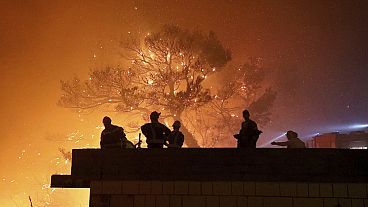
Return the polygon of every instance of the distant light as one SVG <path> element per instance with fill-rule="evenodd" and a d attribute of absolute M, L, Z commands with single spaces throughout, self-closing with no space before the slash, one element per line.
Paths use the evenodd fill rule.
<path fill-rule="evenodd" d="M 364 146 L 362 147 L 350 147 L 350 149 L 367 149 L 368 147 Z"/>
<path fill-rule="evenodd" d="M 276 137 L 271 139 L 271 140 L 266 143 L 261 145 L 260 147 L 264 147 L 270 144 L 270 143 L 279 139 L 286 135 L 286 132 Z"/>
<path fill-rule="evenodd" d="M 355 124 L 348 127 L 351 129 L 357 129 L 368 128 L 368 124 Z"/>
<path fill-rule="evenodd" d="M 313 134 L 311 134 L 303 137 L 308 138 L 315 137 L 320 135 L 320 133 L 318 132 Z"/>

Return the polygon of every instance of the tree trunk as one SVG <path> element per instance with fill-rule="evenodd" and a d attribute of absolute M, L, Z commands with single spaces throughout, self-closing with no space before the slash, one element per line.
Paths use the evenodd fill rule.
<path fill-rule="evenodd" d="M 184 135 L 184 139 L 185 143 L 188 147 L 196 148 L 200 148 L 200 147 L 197 141 L 191 132 L 186 128 L 181 119 L 178 120 L 182 123 L 180 130 Z"/>

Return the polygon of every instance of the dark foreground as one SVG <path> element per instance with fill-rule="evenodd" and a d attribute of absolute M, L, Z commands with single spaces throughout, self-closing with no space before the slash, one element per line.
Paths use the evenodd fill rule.
<path fill-rule="evenodd" d="M 185 148 L 183 149 L 136 149 L 116 150 L 82 149 L 73 150 L 71 175 L 52 175 L 51 187 L 83 187 L 88 188 L 90 180 L 151 180 L 172 181 L 176 180 L 205 181 L 293 181 L 316 182 L 368 182 L 368 150 L 328 149 L 239 149 L 227 148 L 207 149 Z"/>

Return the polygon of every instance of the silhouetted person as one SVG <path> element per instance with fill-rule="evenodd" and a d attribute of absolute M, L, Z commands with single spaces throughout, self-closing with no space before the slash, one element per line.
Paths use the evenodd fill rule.
<path fill-rule="evenodd" d="M 168 142 L 167 147 L 170 148 L 181 148 L 184 142 L 184 135 L 179 130 L 181 126 L 181 122 L 179 121 L 175 121 L 172 126 L 173 126 L 173 130 L 169 135 L 167 139 Z"/>
<path fill-rule="evenodd" d="M 168 128 L 163 124 L 159 123 L 158 119 L 161 113 L 155 111 L 150 114 L 151 123 L 147 123 L 140 127 L 143 134 L 146 138 L 146 140 L 148 148 L 163 148 L 163 146 L 167 137 L 170 133 L 171 132 L 169 128 Z"/>
<path fill-rule="evenodd" d="M 248 110 L 244 110 L 243 113 L 244 122 L 242 122 L 241 127 L 239 134 L 234 135 L 234 136 L 237 140 L 237 147 L 240 148 L 256 148 L 256 143 L 262 131 L 258 130 L 257 123 L 250 119 L 250 114 Z"/>
<path fill-rule="evenodd" d="M 298 138 L 298 134 L 296 132 L 292 131 L 287 131 L 286 136 L 288 140 L 289 141 L 281 142 L 272 142 L 271 145 L 286 146 L 288 147 L 286 148 L 306 148 L 305 143 L 301 140 Z"/>
<path fill-rule="evenodd" d="M 125 146 L 127 139 L 123 128 L 118 126 L 114 125 L 111 124 L 111 118 L 110 118 L 106 116 L 103 119 L 103 123 L 105 128 L 102 132 L 101 135 L 101 139 L 100 143 L 101 149 L 114 148 L 118 149 L 127 147 Z"/>

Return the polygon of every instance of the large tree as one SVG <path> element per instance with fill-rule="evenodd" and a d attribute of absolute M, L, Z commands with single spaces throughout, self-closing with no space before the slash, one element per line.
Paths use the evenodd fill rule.
<path fill-rule="evenodd" d="M 246 108 L 250 110 L 252 114 L 252 119 L 256 120 L 259 125 L 264 126 L 270 122 L 270 110 L 276 98 L 276 92 L 266 87 L 262 86 L 266 74 L 260 58 L 253 58 L 248 62 L 239 67 L 229 66 L 223 72 L 227 75 L 222 75 L 223 81 L 217 88 L 212 90 L 214 94 L 212 100 L 204 106 L 195 111 L 195 113 L 189 113 L 184 117 L 198 140 L 202 140 L 201 146 L 208 147 L 213 147 L 217 145 L 224 146 L 232 146 L 235 141 L 232 137 L 233 134 L 238 132 L 243 118 L 242 111 Z"/>
<path fill-rule="evenodd" d="M 224 48 L 212 31 L 206 35 L 200 32 L 191 32 L 172 25 L 167 25 L 157 32 L 146 35 L 143 39 L 131 38 L 124 46 L 124 57 L 129 60 L 129 64 L 124 67 L 109 67 L 91 70 L 89 80 L 82 81 L 77 78 L 71 81 L 62 81 L 62 88 L 63 94 L 59 102 L 61 106 L 85 110 L 93 109 L 101 106 L 105 109 L 111 109 L 134 117 L 145 118 L 153 109 L 163 112 L 163 118 L 182 121 L 183 125 L 181 129 L 185 135 L 185 142 L 190 147 L 208 146 L 198 142 L 200 136 L 197 132 L 205 130 L 215 132 L 213 128 L 204 128 L 198 123 L 187 118 L 191 116 L 202 121 L 222 112 L 221 122 L 227 120 L 222 118 L 228 116 L 233 117 L 234 110 L 249 106 L 260 97 L 257 93 L 264 75 L 259 72 L 261 68 L 257 68 L 258 74 L 249 74 L 256 71 L 245 69 L 255 67 L 252 63 L 249 67 L 245 65 L 236 73 L 230 73 L 230 79 L 216 89 L 212 89 L 213 94 L 211 94 L 211 83 L 206 83 L 212 74 L 220 73 L 231 59 L 229 50 Z M 229 100 L 240 97 L 241 101 L 233 101 Z M 226 134 L 232 133 L 228 129 Z"/>

